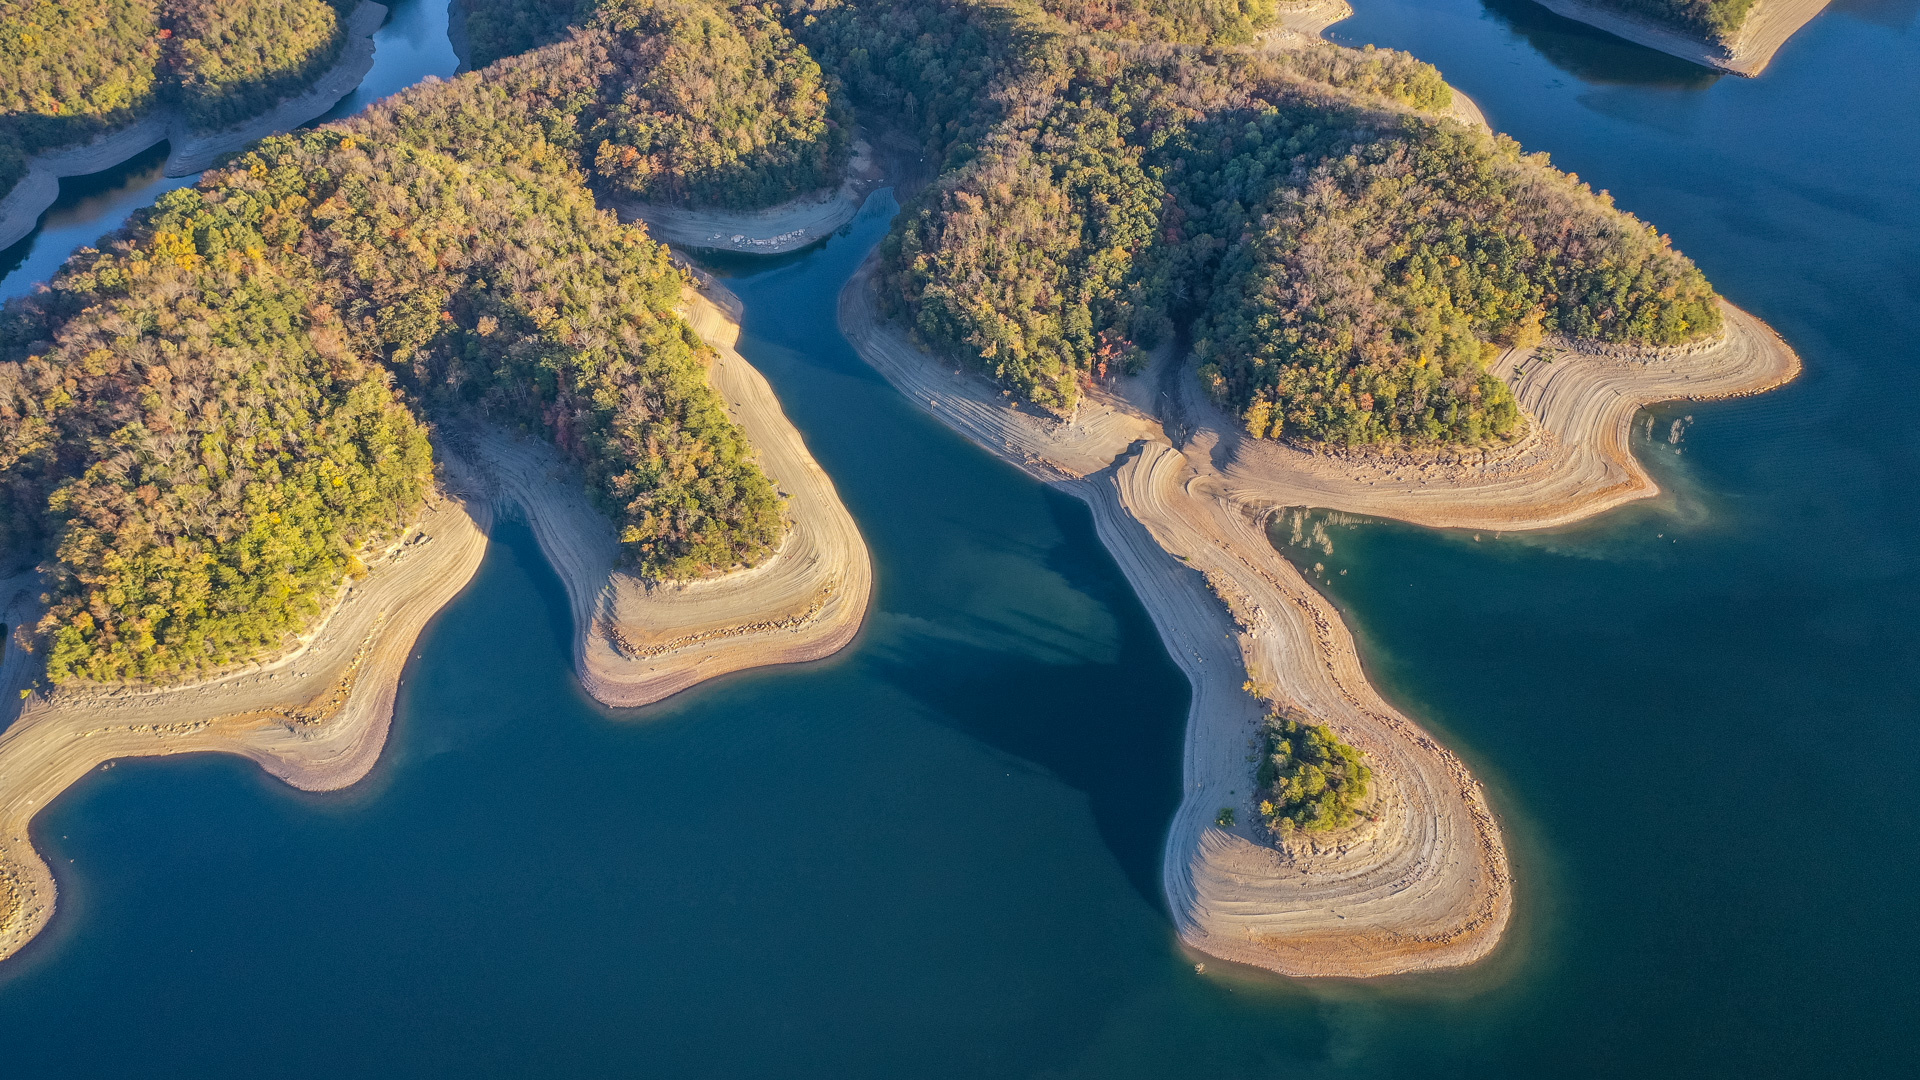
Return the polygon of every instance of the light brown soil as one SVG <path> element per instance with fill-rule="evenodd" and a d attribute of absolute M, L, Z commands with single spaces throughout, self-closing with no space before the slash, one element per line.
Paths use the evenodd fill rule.
<path fill-rule="evenodd" d="M 1587 0 L 1538 0 L 1543 6 L 1567 18 L 1583 22 L 1630 41 L 1712 68 L 1747 77 L 1758 76 L 1788 39 L 1823 10 L 1831 0 L 1758 0 L 1732 42 L 1704 41 L 1679 31 Z"/>
<path fill-rule="evenodd" d="M 1433 524 L 1491 524 L 1522 529 L 1566 522 L 1653 493 L 1654 486 L 1627 450 L 1627 426 L 1643 402 L 1756 392 L 1791 378 L 1798 360 L 1763 324 L 1729 306 L 1730 333 L 1724 343 L 1683 356 L 1612 358 L 1566 351 L 1555 358 L 1509 356 L 1502 363 L 1537 422 L 1529 440 L 1486 461 L 1356 462 L 1240 438 L 1169 357 L 1110 392 L 1094 390 L 1068 419 L 1017 406 L 985 381 L 928 356 L 877 314 L 869 263 L 841 295 L 840 325 L 859 352 L 912 400 L 984 447 L 1088 502 L 1101 537 L 1154 619 L 1166 646 L 1193 685 L 1183 769 L 1185 796 L 1168 835 L 1163 881 L 1181 938 L 1206 953 L 1292 975 L 1371 976 L 1469 964 L 1496 946 L 1511 914 L 1511 878 L 1501 833 L 1481 786 L 1458 758 L 1380 697 L 1363 674 L 1350 634 L 1335 609 L 1270 545 L 1264 525 L 1283 506 L 1333 507 Z M 1370 820 L 1349 830 L 1279 846 L 1252 828 L 1252 753 L 1267 704 L 1265 698 L 1302 709 L 1365 752 L 1377 778 Z M 1240 825 L 1222 829 L 1214 820 L 1229 806 Z"/>

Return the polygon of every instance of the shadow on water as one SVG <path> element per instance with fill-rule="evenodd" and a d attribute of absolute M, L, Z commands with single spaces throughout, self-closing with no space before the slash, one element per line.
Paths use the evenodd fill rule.
<path fill-rule="evenodd" d="M 504 552 L 535 584 L 542 598 L 549 639 L 560 654 L 571 659 L 573 652 L 573 623 L 569 599 L 564 584 L 541 550 L 522 506 L 516 502 L 506 502 L 494 506 L 495 519 L 489 533 L 489 547 Z"/>
<path fill-rule="evenodd" d="M 164 177 L 164 164 L 171 147 L 165 139 L 147 150 L 101 172 L 61 178 L 58 197 L 29 234 L 0 253 L 0 300 L 30 292 L 35 285 L 50 278 L 72 251 L 119 227 L 134 210 L 147 205 L 163 191 L 192 182 L 188 179 L 171 179 Z"/>
<path fill-rule="evenodd" d="M 1059 662 L 1034 658 L 1038 650 L 1012 650 L 959 641 L 917 641 L 912 652 L 874 661 L 879 674 L 950 726 L 1004 753 L 1037 766 L 1086 796 L 1098 833 L 1130 883 L 1151 906 L 1165 910 L 1160 880 L 1164 838 L 1180 799 L 1181 745 L 1190 689 L 1168 657 L 1147 615 L 1097 538 L 1087 507 L 1068 496 L 1049 491 L 1045 501 L 1062 540 L 1040 557 L 1047 568 L 1113 615 L 1119 637 L 1116 655 L 1104 662 Z"/>
<path fill-rule="evenodd" d="M 1482 0 L 1489 16 L 1528 43 L 1553 65 L 1588 83 L 1638 86 L 1682 90 L 1702 90 L 1729 76 L 1618 37 L 1577 20 L 1566 18 L 1531 0 Z"/>
<path fill-rule="evenodd" d="M 1920 0 L 1835 0 L 1828 9 L 1829 14 L 1847 16 L 1875 26 L 1896 30 L 1912 26 L 1920 16 Z"/>
<path fill-rule="evenodd" d="M 746 304 L 741 352 L 763 372 L 858 521 L 874 555 L 878 581 L 869 635 L 859 646 L 860 662 L 947 727 L 1044 771 L 1085 795 L 1099 836 L 1131 885 L 1155 910 L 1164 907 L 1159 882 L 1163 837 L 1179 800 L 1180 750 L 1189 690 L 1135 596 L 1095 534 L 1088 508 L 989 456 L 914 407 L 860 358 L 838 332 L 836 313 L 840 287 L 884 234 L 898 206 L 884 190 L 873 195 L 855 220 L 815 246 L 775 257 L 700 251 L 699 264 L 726 279 Z"/>

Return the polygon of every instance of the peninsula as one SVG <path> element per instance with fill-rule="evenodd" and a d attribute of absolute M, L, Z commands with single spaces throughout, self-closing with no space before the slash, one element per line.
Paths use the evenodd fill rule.
<path fill-rule="evenodd" d="M 1642 403 L 1758 392 L 1793 377 L 1799 361 L 1767 327 L 1715 297 L 1696 269 L 1648 228 L 1474 121 L 1433 69 L 1396 53 L 1344 50 L 1271 32 L 1248 41 L 1229 20 L 1213 35 L 1176 25 L 1173 36 L 1212 43 L 1182 51 L 1128 40 L 1153 28 L 1089 37 L 1027 8 L 982 4 L 1025 31 L 1000 57 L 1002 88 L 977 108 L 984 134 L 905 205 L 893 233 L 842 293 L 840 325 L 862 355 L 917 404 L 991 452 L 1080 498 L 1192 684 L 1182 801 L 1167 840 L 1163 882 L 1181 939 L 1206 953 L 1296 976 L 1372 976 L 1471 964 L 1497 945 L 1512 913 L 1512 875 L 1497 818 L 1467 766 L 1370 687 L 1341 617 L 1275 549 L 1266 530 L 1275 513 L 1307 505 L 1433 523 L 1533 528 L 1573 521 L 1655 490 L 1628 450 L 1627 429 Z M 937 96 L 903 64 L 864 92 Z M 836 28 L 885 39 L 884 21 Z"/>
<path fill-rule="evenodd" d="M 1746 77 L 1758 76 L 1790 37 L 1827 7 L 1830 0 L 1538 0 L 1542 5 L 1564 17 L 1579 21 L 1628 40 L 1710 68 Z"/>
<path fill-rule="evenodd" d="M 556 122 L 608 133 L 598 147 L 617 156 L 623 135 L 607 128 L 635 67 L 605 62 L 625 50 L 658 50 L 681 24 L 639 4 L 567 40 L 451 81 L 421 84 L 346 122 L 264 141 L 194 187 L 172 192 L 100 248 L 79 251 L 46 292 L 8 305 L 0 338 L 0 538 L 13 561 L 42 560 L 6 579 L 5 679 L 18 712 L 0 738 L 0 958 L 15 952 L 52 917 L 55 883 L 27 839 L 31 816 L 86 771 L 117 757 L 215 750 L 244 754 L 301 788 L 337 788 L 365 775 L 383 744 L 400 670 L 419 629 L 474 573 L 496 503 L 520 503 L 571 590 L 579 631 L 576 654 L 586 689 L 613 705 L 650 702 L 727 671 L 827 656 L 854 637 L 867 605 L 872 577 L 865 542 L 763 380 L 732 348 L 738 330 L 725 291 L 678 267 L 661 245 L 596 205 L 586 162 Z M 708 155 L 673 175 L 698 184 Z M 752 90 L 764 72 L 750 63 L 736 74 Z M 844 168 L 845 141 L 826 150 Z"/>

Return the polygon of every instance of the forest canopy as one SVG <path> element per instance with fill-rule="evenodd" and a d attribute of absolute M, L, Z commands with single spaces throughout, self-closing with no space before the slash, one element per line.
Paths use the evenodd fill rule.
<path fill-rule="evenodd" d="M 405 526 L 429 485 L 425 416 L 475 414 L 540 432 L 580 467 L 639 573 L 678 580 L 756 562 L 784 529 L 778 497 L 704 379 L 701 344 L 675 312 L 683 282 L 660 246 L 595 206 L 594 193 L 736 208 L 764 206 L 837 179 L 851 140 L 843 99 L 925 143 L 941 173 L 901 214 L 882 249 L 882 298 L 929 347 L 983 370 L 1025 401 L 1065 411 L 1091 383 L 1140 368 L 1149 350 L 1190 343 L 1201 383 L 1254 436 L 1347 446 L 1481 445 L 1515 437 L 1523 419 L 1489 360 L 1548 334 L 1613 342 L 1678 345 L 1719 330 L 1716 298 L 1697 270 L 1648 227 L 1513 142 L 1442 117 L 1453 96 L 1433 67 L 1391 50 L 1245 45 L 1275 17 L 1270 4 L 1216 0 L 802 0 L 789 8 L 695 0 L 467 0 L 476 53 L 556 40 L 456 80 L 418 85 L 345 124 L 269 140 L 190 190 L 171 193 L 101 250 L 77 254 L 51 290 L 0 315 L 0 487 L 7 549 L 55 553 L 56 678 L 171 678 L 257 653 L 305 625 L 364 552 Z M 293 41 L 297 22 L 242 17 L 246 4 L 193 22 L 196 42 L 263 25 Z M 99 50 L 130 72 L 181 47 L 107 33 Z M 154 87 L 99 75 L 88 115 L 108 117 Z M 85 0 L 98 15 L 184 19 L 185 5 L 146 9 L 129 0 Z M 263 70 L 238 65 L 232 84 L 257 84 Z"/>
<path fill-rule="evenodd" d="M 588 161 L 600 188 L 613 196 L 669 205 L 693 205 L 742 210 L 766 207 L 839 182 L 851 145 L 851 125 L 820 67 L 777 17 L 777 7 L 763 3 L 722 4 L 706 0 L 564 0 L 554 5 L 527 0 L 460 0 L 467 12 L 469 44 L 476 64 L 576 34 L 605 50 L 618 76 L 607 80 L 582 129 Z"/>
<path fill-rule="evenodd" d="M 0 0 L 0 195 L 12 188 L 24 174 L 26 159 L 41 150 L 82 142 L 130 123 L 154 108 L 179 107 L 196 129 L 218 129 L 257 114 L 300 91 L 336 60 L 344 41 L 343 17 L 354 0 Z"/>
<path fill-rule="evenodd" d="M 1351 826 L 1368 793 L 1373 777 L 1359 750 L 1340 741 L 1328 728 L 1280 711 L 1266 718 L 1262 734 L 1263 747 L 1255 778 L 1255 808 L 1262 823 L 1282 836 L 1297 831 L 1318 832 Z"/>
<path fill-rule="evenodd" d="M 882 298 L 931 349 L 978 367 L 1024 400 L 1065 413 L 1087 382 L 1138 369 L 1148 351 L 1189 333 L 1204 387 L 1255 436 L 1348 446 L 1482 445 L 1515 437 L 1523 421 L 1507 387 L 1486 369 L 1507 346 L 1534 344 L 1545 334 L 1647 345 L 1678 345 L 1719 331 L 1718 303 L 1704 279 L 1663 237 L 1511 141 L 1439 116 L 1452 95 L 1434 68 L 1394 51 L 1314 45 L 1287 49 L 1147 46 L 1049 16 L 1081 7 L 944 0 L 902 7 L 815 0 L 802 33 L 862 104 L 924 118 L 926 138 L 948 167 L 902 214 L 883 249 Z M 1230 42 L 1237 23 L 1206 21 L 1200 40 Z"/>
<path fill-rule="evenodd" d="M 582 128 L 611 67 L 605 41 L 576 39 L 457 80 L 419 85 L 342 124 L 267 140 L 193 188 L 171 191 L 102 249 L 77 253 L 46 294 L 9 305 L 0 321 L 0 477 L 5 478 L 5 545 L 12 552 L 53 549 L 50 678 L 172 680 L 264 653 L 308 625 L 361 556 L 406 526 L 430 483 L 423 415 L 475 415 L 540 432 L 585 472 L 590 492 L 613 519 L 632 566 L 653 578 L 688 578 L 760 560 L 784 532 L 779 498 L 705 378 L 706 348 L 677 313 L 685 280 L 658 244 L 596 206 L 581 162 Z"/>

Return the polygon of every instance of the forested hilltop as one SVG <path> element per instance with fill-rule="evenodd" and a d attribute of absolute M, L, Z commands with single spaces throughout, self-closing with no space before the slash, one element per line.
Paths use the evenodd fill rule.
<path fill-rule="evenodd" d="M 77 143 L 123 126 L 156 107 L 178 107 L 198 129 L 217 129 L 258 114 L 299 91 L 335 62 L 344 42 L 344 17 L 358 0 L 0 0 L 0 196 L 13 187 L 24 173 L 27 158 L 42 150 Z"/>
<path fill-rule="evenodd" d="M 819 65 L 778 19 L 779 7 L 761 3 L 722 4 L 698 0 L 566 0 L 551 4 L 528 0 L 458 0 L 468 12 L 468 36 L 474 64 L 486 63 L 577 33 L 604 45 L 621 78 L 620 87 L 597 104 L 585 148 L 601 188 L 611 194 L 659 203 L 756 210 L 839 182 L 850 150 L 850 122 L 831 94 Z"/>
<path fill-rule="evenodd" d="M 1503 349 L 1547 334 L 1665 346 L 1717 333 L 1720 319 L 1713 292 L 1695 268 L 1648 227 L 1512 142 L 1437 116 L 1452 96 L 1434 69 L 1400 53 L 1315 46 L 1287 50 L 1240 46 L 1271 7 L 1140 1 L 1141 10 L 1195 44 L 1174 46 L 1088 30 L 1112 22 L 1099 5 L 988 0 L 812 0 L 797 7 L 791 23 L 857 103 L 882 116 L 905 118 L 947 164 L 941 178 L 906 208 L 883 249 L 884 297 L 931 348 L 979 366 L 1027 402 L 1066 412 L 1086 381 L 1137 369 L 1148 351 L 1188 328 L 1205 386 L 1257 436 L 1353 446 L 1478 445 L 1514 436 L 1521 420 L 1510 393 L 1485 367 Z"/>
<path fill-rule="evenodd" d="M 52 552 L 51 679 L 172 679 L 274 650 L 308 624 L 365 552 L 405 527 L 431 483 L 423 416 L 471 412 L 541 433 L 585 471 L 591 493 L 613 518 L 633 568 L 653 578 L 687 578 L 761 560 L 784 532 L 779 498 L 704 377 L 704 346 L 677 313 L 684 277 L 644 232 L 597 208 L 587 181 L 593 134 L 628 86 L 617 53 L 645 42 L 602 29 L 452 81 L 419 85 L 346 122 L 266 141 L 192 188 L 171 192 L 109 243 L 71 259 L 48 293 L 7 306 L 0 328 L 0 465 L 7 552 Z"/>
<path fill-rule="evenodd" d="M 566 22 L 487 32 L 560 39 L 451 82 L 419 85 L 350 122 L 273 140 L 138 216 L 122 236 L 73 258 L 50 292 L 9 306 L 0 321 L 0 540 L 10 554 L 53 556 L 52 678 L 166 680 L 263 653 L 307 625 L 360 556 L 410 521 L 431 480 L 423 418 L 446 409 L 538 430 L 582 468 L 638 573 L 677 580 L 753 563 L 774 549 L 783 528 L 778 497 L 703 377 L 702 346 L 675 312 L 683 281 L 659 246 L 595 206 L 599 193 L 734 207 L 762 206 L 837 178 L 850 142 L 841 95 L 925 142 L 943 172 L 903 213 L 883 250 L 885 295 L 929 346 L 981 368 L 1031 403 L 1067 410 L 1089 382 L 1139 367 L 1146 349 L 1187 339 L 1205 385 L 1258 436 L 1352 445 L 1478 444 L 1514 435 L 1519 411 L 1485 364 L 1501 348 L 1552 332 L 1611 341 L 1675 344 L 1718 330 L 1714 295 L 1696 270 L 1648 228 L 1510 142 L 1435 116 L 1451 95 L 1433 68 L 1391 51 L 1248 46 L 1273 13 L 1259 2 L 1136 0 L 1120 7 L 1022 0 L 810 0 L 794 8 L 671 0 L 596 0 L 567 7 Z M 471 0 L 498 15 L 543 10 L 529 0 Z"/>

